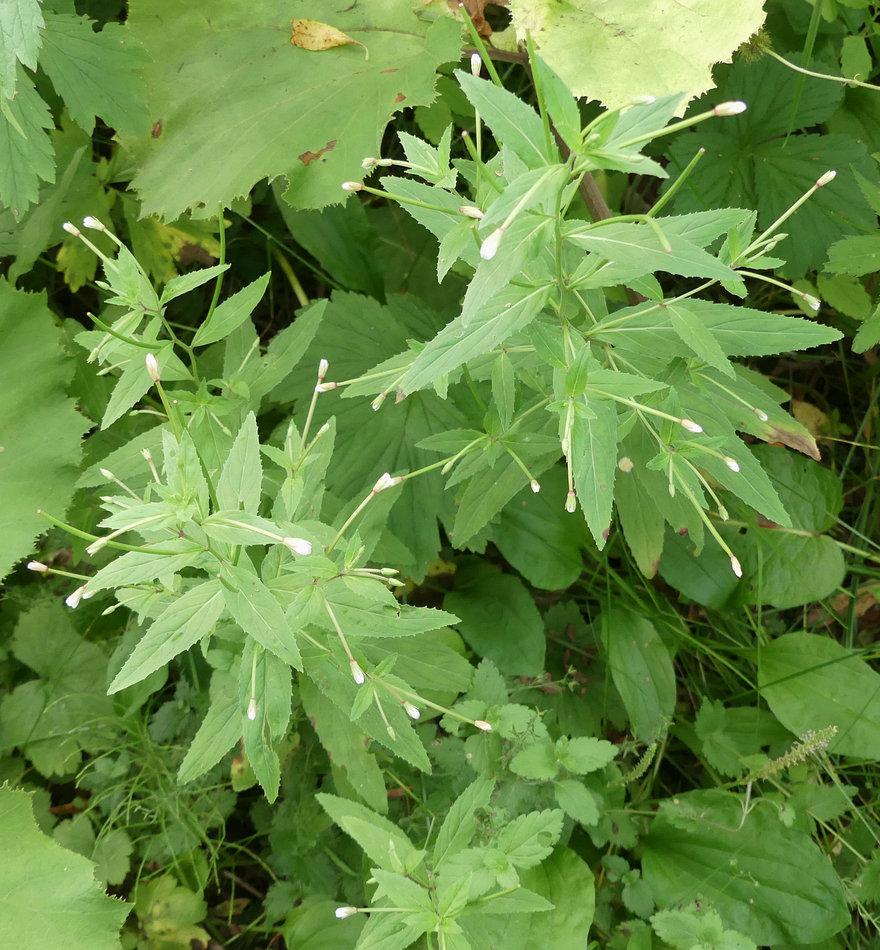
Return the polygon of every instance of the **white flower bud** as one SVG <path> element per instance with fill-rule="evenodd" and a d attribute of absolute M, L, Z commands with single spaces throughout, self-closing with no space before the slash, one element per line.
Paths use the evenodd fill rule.
<path fill-rule="evenodd" d="M 329 368 L 329 364 L 328 360 L 322 358 L 319 363 L 318 374 L 318 379 L 322 381 L 325 377 Z"/>
<path fill-rule="evenodd" d="M 722 521 L 729 521 L 729 514 L 727 510 L 723 505 L 719 505 L 718 512 L 719 516 L 721 517 Z"/>
<path fill-rule="evenodd" d="M 753 411 L 761 422 L 768 422 L 768 415 L 759 409 L 754 407 L 753 406 Z"/>
<path fill-rule="evenodd" d="M 145 362 L 147 370 L 151 378 L 154 383 L 159 382 L 160 378 L 159 365 L 157 359 L 154 354 L 148 353 L 145 358 Z"/>
<path fill-rule="evenodd" d="M 349 192 L 358 192 L 363 190 L 363 184 L 359 182 L 353 181 L 347 181 L 341 184 L 342 190 Z"/>
<path fill-rule="evenodd" d="M 324 382 L 316 384 L 314 391 L 318 393 L 328 392 L 333 390 L 339 386 L 338 382 L 334 382 L 322 383 Z"/>
<path fill-rule="evenodd" d="M 350 906 L 337 907 L 335 911 L 335 917 L 338 919 L 345 919 L 355 915 L 359 912 L 357 907 Z"/>
<path fill-rule="evenodd" d="M 476 220 L 480 220 L 483 218 L 484 214 L 482 210 L 474 206 L 467 205 L 463 205 L 458 208 L 460 214 Z"/>
<path fill-rule="evenodd" d="M 817 179 L 816 184 L 817 187 L 823 187 L 835 179 L 837 173 L 836 170 L 829 170 Z"/>
<path fill-rule="evenodd" d="M 731 555 L 730 558 L 731 567 L 733 571 L 737 578 L 741 578 L 743 574 L 741 565 L 738 559 L 733 555 Z"/>
<path fill-rule="evenodd" d="M 377 481 L 372 490 L 374 494 L 386 489 L 394 486 L 400 483 L 401 479 L 400 477 L 392 478 L 389 473 L 385 472 Z"/>
<path fill-rule="evenodd" d="M 739 115 L 747 109 L 746 103 L 742 101 L 728 101 L 720 104 L 714 107 L 713 111 L 716 116 L 732 116 Z"/>
<path fill-rule="evenodd" d="M 502 227 L 497 227 L 482 243 L 480 249 L 480 257 L 485 260 L 489 260 L 493 258 L 497 252 L 505 229 Z"/>
<path fill-rule="evenodd" d="M 577 506 L 576 496 L 574 491 L 569 491 L 566 498 L 565 509 L 568 513 L 575 513 Z"/>
<path fill-rule="evenodd" d="M 473 724 L 477 728 L 484 732 L 492 731 L 492 726 L 487 722 L 483 720 L 475 720 Z"/>
<path fill-rule="evenodd" d="M 474 77 L 478 77 L 480 75 L 482 64 L 482 60 L 480 55 L 477 51 L 471 54 L 470 61 L 470 66 L 471 72 Z"/>
<path fill-rule="evenodd" d="M 350 666 L 352 677 L 356 685 L 360 686 L 364 684 L 366 678 L 363 670 L 359 664 L 355 659 L 350 659 Z"/>
<path fill-rule="evenodd" d="M 83 598 L 85 594 L 85 584 L 79 587 L 65 599 L 65 604 L 72 609 L 75 609 Z"/>
<path fill-rule="evenodd" d="M 378 411 L 384 402 L 387 396 L 387 393 L 380 393 L 371 403 L 371 407 L 374 411 Z"/>
<path fill-rule="evenodd" d="M 62 228 L 67 232 L 75 236 L 81 236 L 81 231 L 74 225 L 71 222 L 67 221 L 63 223 Z"/>
<path fill-rule="evenodd" d="M 703 433 L 703 428 L 699 424 L 688 419 L 679 419 L 679 424 L 688 431 L 694 433 Z"/>
<path fill-rule="evenodd" d="M 257 713 L 256 698 L 252 696 L 249 702 L 246 713 L 249 720 L 254 721 L 256 718 Z"/>
<path fill-rule="evenodd" d="M 280 541 L 287 549 L 293 553 L 304 556 L 311 554 L 312 550 L 312 544 L 308 540 L 292 537 L 285 537 Z"/>
<path fill-rule="evenodd" d="M 533 493 L 539 493 L 541 489 L 540 483 L 536 479 L 532 478 L 530 481 L 530 486 Z"/>
<path fill-rule="evenodd" d="M 92 216 L 87 216 L 83 218 L 83 226 L 90 229 L 105 231 L 106 229 L 104 225 L 97 219 Z"/>
<path fill-rule="evenodd" d="M 740 470 L 740 466 L 738 462 L 732 458 L 728 456 L 723 456 L 723 461 L 732 472 L 738 473 Z"/>
<path fill-rule="evenodd" d="M 813 295 L 807 294 L 803 294 L 802 298 L 808 307 L 809 306 L 812 310 L 817 311 L 819 310 L 821 305 L 821 301 Z"/>
<path fill-rule="evenodd" d="M 48 567 L 40 562 L 34 561 L 29 561 L 26 566 L 28 570 L 45 573 L 49 571 Z"/>
<path fill-rule="evenodd" d="M 418 708 L 408 701 L 404 701 L 403 704 L 404 708 L 409 716 L 413 719 L 418 720 L 421 714 Z"/>

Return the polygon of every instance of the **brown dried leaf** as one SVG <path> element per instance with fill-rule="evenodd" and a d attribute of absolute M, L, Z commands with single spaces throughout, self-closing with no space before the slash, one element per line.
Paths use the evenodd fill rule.
<path fill-rule="evenodd" d="M 300 48 L 312 51 L 322 51 L 336 47 L 351 44 L 359 45 L 364 48 L 367 60 L 369 55 L 366 47 L 343 32 L 328 24 L 319 21 L 307 19 L 291 19 L 292 29 L 291 43 Z"/>
<path fill-rule="evenodd" d="M 797 421 L 806 428 L 811 435 L 815 437 L 821 435 L 824 427 L 827 421 L 827 414 L 813 404 L 804 401 L 796 400 L 792 400 L 792 413 Z"/>

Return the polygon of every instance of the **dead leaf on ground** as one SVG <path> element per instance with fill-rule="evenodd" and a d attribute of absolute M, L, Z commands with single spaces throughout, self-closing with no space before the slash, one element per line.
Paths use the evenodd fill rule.
<path fill-rule="evenodd" d="M 821 435 L 824 427 L 827 421 L 827 414 L 813 404 L 804 401 L 796 400 L 792 400 L 792 413 L 797 421 L 801 423 L 814 437 Z"/>
<path fill-rule="evenodd" d="M 307 19 L 291 19 L 292 29 L 291 43 L 300 48 L 312 51 L 322 51 L 336 47 L 350 44 L 361 45 L 365 52 L 365 59 L 370 58 L 366 47 L 343 32 L 328 24 L 319 21 Z"/>

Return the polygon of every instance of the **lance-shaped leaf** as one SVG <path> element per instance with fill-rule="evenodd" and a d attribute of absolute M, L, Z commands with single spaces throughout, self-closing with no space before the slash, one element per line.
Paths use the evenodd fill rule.
<path fill-rule="evenodd" d="M 405 861 L 415 853 L 416 849 L 406 834 L 390 821 L 361 805 L 329 794 L 319 793 L 316 797 L 321 805 L 335 823 L 357 842 L 371 860 L 382 869 L 394 872 L 402 870 Z"/>
<path fill-rule="evenodd" d="M 137 683 L 206 636 L 211 633 L 224 608 L 223 590 L 218 580 L 211 579 L 191 589 L 172 602 L 150 627 L 109 687 L 109 692 L 114 693 Z"/>
<path fill-rule="evenodd" d="M 203 720 L 182 762 L 177 777 L 180 784 L 194 780 L 214 766 L 238 742 L 242 732 L 242 721 L 237 680 L 223 670 L 216 670 L 212 674 L 210 688 L 210 704 Z"/>
<path fill-rule="evenodd" d="M 592 419 L 575 413 L 572 424 L 570 459 L 577 495 L 592 535 L 600 550 L 604 547 L 610 525 L 613 503 L 613 493 L 617 459 L 618 424 L 616 404 L 609 400 L 596 398 L 589 401 Z"/>
<path fill-rule="evenodd" d="M 262 482 L 262 468 L 260 459 L 259 436 L 257 430 L 255 414 L 251 412 L 246 417 L 229 453 L 217 483 L 217 502 L 221 509 L 240 509 L 255 515 L 259 504 Z"/>
<path fill-rule="evenodd" d="M 225 300 L 215 309 L 208 322 L 201 324 L 192 342 L 192 346 L 203 346 L 222 339 L 228 335 L 242 323 L 249 318 L 264 294 L 271 274 L 268 272 Z"/>
<path fill-rule="evenodd" d="M 495 784 L 495 779 L 483 777 L 478 779 L 466 788 L 451 806 L 437 836 L 433 850 L 433 863 L 435 871 L 439 871 L 446 859 L 467 847 L 477 829 L 475 818 L 476 811 L 488 806 Z"/>

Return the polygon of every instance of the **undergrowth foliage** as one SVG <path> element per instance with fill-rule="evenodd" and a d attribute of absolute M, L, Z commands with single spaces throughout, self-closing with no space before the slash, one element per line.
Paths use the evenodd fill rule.
<path fill-rule="evenodd" d="M 525 948 L 638 950 L 842 944 L 837 935 L 873 928 L 880 876 L 865 760 L 880 757 L 880 677 L 851 639 L 841 641 L 784 612 L 835 591 L 871 536 L 831 537 L 845 502 L 837 474 L 819 466 L 818 429 L 794 418 L 762 358 L 826 348 L 853 331 L 844 320 L 819 320 L 819 288 L 803 277 L 807 251 L 786 263 L 787 240 L 812 204 L 840 186 L 837 170 L 819 165 L 784 208 L 712 201 L 702 129 L 715 142 L 753 103 L 719 96 L 686 109 L 690 95 L 643 96 L 604 108 L 580 102 L 524 34 L 521 73 L 499 71 L 473 21 L 486 4 L 467 4 L 470 66 L 442 76 L 439 110 L 396 132 L 341 188 L 346 204 L 319 214 L 285 204 L 292 191 L 258 190 L 234 212 L 272 239 L 255 255 L 219 205 L 178 226 L 207 253 L 206 265 L 179 274 L 145 237 L 134 193 L 104 189 L 91 212 L 63 224 L 68 285 L 73 260 L 101 262 L 86 328 L 68 318 L 57 336 L 42 301 L 0 283 L 0 322 L 12 342 L 0 365 L 33 397 L 37 342 L 77 350 L 71 391 L 93 427 L 67 493 L 58 478 L 39 510 L 51 530 L 36 559 L 10 584 L 0 617 L 6 690 L 0 707 L 1 841 L 13 858 L 0 873 L 0 925 L 23 947 L 44 947 L 29 921 L 37 909 L 71 948 L 289 945 L 359 950 Z M 77 122 L 94 115 L 65 98 L 57 58 L 84 23 L 57 14 L 46 71 Z M 286 276 L 297 313 L 280 328 L 266 326 L 270 255 Z M 426 4 L 409 45 L 458 43 L 457 22 Z M 43 404 L 77 440 L 86 426 L 68 403 L 62 357 Z M 370 20 L 322 47 L 300 53 L 370 58 Z M 611 211 L 596 184 L 637 179 L 654 200 Z M 61 465 L 61 451 L 40 445 L 6 504 L 31 501 L 40 465 Z M 41 417 L 25 405 L 8 448 L 26 461 Z M 3 120 L 31 109 L 30 143 L 44 140 L 43 101 L 32 89 Z M 161 177 L 163 154 L 132 149 L 135 181 Z M 16 182 L 23 209 L 52 171 L 47 163 Z M 855 160 L 839 176 L 876 192 L 876 170 Z M 176 210 L 202 200 L 169 180 L 156 188 Z M 140 44 L 117 65 L 130 97 Z M 61 121 L 53 152 L 78 174 Z M 36 328 L 29 343 L 8 316 L 17 305 Z M 285 225 L 300 243 L 294 259 L 270 231 Z M 845 264 L 845 236 L 831 256 L 838 274 L 866 274 Z M 26 514 L 13 553 L 19 558 L 35 533 Z M 152 22 L 141 8 L 132 27 L 148 46 Z M 43 883 L 70 875 L 71 887 L 47 899 Z M 22 40 L 17 60 L 34 70 L 38 50 Z M 299 42 L 323 24 L 294 20 Z M 290 261 L 319 275 L 305 289 Z M 867 350 L 876 316 L 864 317 L 861 342 Z M 0 93 L 23 67 L 0 70 Z M 43 217 L 71 206 L 60 192 Z M 40 220 L 24 216 L 34 249 Z M 122 24 L 98 32 L 101 50 Z"/>

